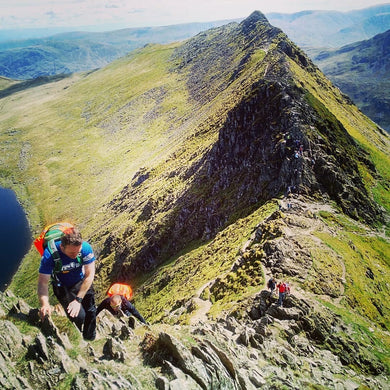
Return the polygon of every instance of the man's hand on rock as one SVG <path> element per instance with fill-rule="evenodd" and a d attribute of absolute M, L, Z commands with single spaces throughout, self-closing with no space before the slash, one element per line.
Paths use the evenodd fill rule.
<path fill-rule="evenodd" d="M 70 302 L 67 308 L 67 311 L 70 317 L 77 317 L 78 313 L 79 314 L 81 306 L 81 305 L 82 304 L 75 300 L 74 300 Z"/>
<path fill-rule="evenodd" d="M 39 315 L 42 321 L 44 320 L 46 316 L 50 316 L 52 311 L 51 306 L 49 305 L 45 305 L 41 307 L 39 311 Z"/>

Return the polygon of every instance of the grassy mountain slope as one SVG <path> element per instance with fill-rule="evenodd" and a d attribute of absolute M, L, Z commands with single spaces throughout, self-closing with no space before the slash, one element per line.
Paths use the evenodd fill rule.
<path fill-rule="evenodd" d="M 77 75 L 10 94 L 1 99 L 1 149 L 0 185 L 12 187 L 28 212 L 35 234 L 46 223 L 65 218 L 77 223 L 98 254 L 96 288 L 99 299 L 113 280 L 130 281 L 136 291 L 136 305 L 151 322 L 183 327 L 206 320 L 220 333 L 216 320 L 227 329 L 254 326 L 252 321 L 275 320 L 272 331 L 262 334 L 275 357 L 282 346 L 303 359 L 300 337 L 343 362 L 339 375 L 348 381 L 352 376 L 344 366 L 358 372 L 358 383 L 367 384 L 366 378 L 388 372 L 390 306 L 388 302 L 389 252 L 388 228 L 390 138 L 360 112 L 280 30 L 271 26 L 261 13 L 256 12 L 239 24 L 234 23 L 204 32 L 183 43 L 163 46 L 149 45 L 97 71 Z M 32 249 L 12 281 L 11 290 L 32 305 L 38 304 L 34 295 L 39 257 Z M 294 294 L 286 311 L 263 301 L 265 282 L 270 274 L 289 280 Z M 297 379 L 296 387 L 308 383 L 325 384 L 322 373 L 317 379 L 291 365 L 287 372 Z M 242 335 L 245 345 L 259 351 L 259 340 Z M 164 349 L 164 342 L 151 340 L 150 351 Z M 227 355 L 217 352 L 229 368 Z M 199 328 L 199 335 L 213 332 Z M 173 362 L 177 363 L 179 353 L 176 349 Z M 294 191 L 286 197 L 289 186 Z"/>
<path fill-rule="evenodd" d="M 370 40 L 358 42 L 333 51 L 322 51 L 312 58 L 321 69 L 342 91 L 350 96 L 358 107 L 368 116 L 388 131 L 390 130 L 389 106 L 388 93 L 390 86 L 388 77 L 390 69 L 390 55 L 389 51 L 390 43 L 390 30 L 382 34 L 377 35 Z"/>
<path fill-rule="evenodd" d="M 366 45 L 364 51 L 366 56 L 353 55 L 353 60 L 345 54 L 345 49 L 341 55 L 338 49 L 324 59 L 325 47 L 336 47 L 369 38 L 390 28 L 389 19 L 390 12 L 388 3 L 376 6 L 348 12 L 320 11 L 307 11 L 291 14 L 269 14 L 268 17 L 272 24 L 282 29 L 295 43 L 304 48 L 332 81 L 351 97 L 360 109 L 373 120 L 384 128 L 388 129 L 386 93 L 388 89 L 385 82 L 378 85 L 379 74 L 364 70 L 368 62 L 375 61 L 386 46 L 378 47 L 379 40 L 375 42 L 376 51 L 372 48 L 368 54 Z M 150 27 L 93 33 L 78 31 L 59 34 L 42 39 L 10 40 L 0 43 L 0 75 L 18 79 L 41 78 L 50 75 L 66 74 L 99 68 L 137 48 L 149 43 L 166 43 L 185 39 L 203 30 L 222 25 L 223 21 L 206 23 L 196 23 L 159 27 Z M 341 73 L 341 67 L 350 68 L 350 64 L 355 70 Z M 321 50 L 321 56 L 316 55 Z"/>
<path fill-rule="evenodd" d="M 121 56 L 123 52 L 111 46 L 99 43 L 92 43 L 87 41 L 73 40 L 72 41 L 52 42 L 42 42 L 38 45 L 20 48 L 14 48 L 0 52 L 0 74 L 4 76 L 16 79 L 30 79 L 42 76 L 71 73 L 77 71 L 81 71 L 88 70 L 104 66 L 111 61 Z"/>

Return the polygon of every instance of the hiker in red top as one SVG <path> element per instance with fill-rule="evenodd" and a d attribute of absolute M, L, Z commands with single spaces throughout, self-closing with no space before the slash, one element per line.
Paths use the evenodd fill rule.
<path fill-rule="evenodd" d="M 279 291 L 279 297 L 277 305 L 281 307 L 283 307 L 283 301 L 286 295 L 286 294 L 290 292 L 290 288 L 289 288 L 288 284 L 283 281 L 282 281 L 277 284 L 277 287 Z"/>

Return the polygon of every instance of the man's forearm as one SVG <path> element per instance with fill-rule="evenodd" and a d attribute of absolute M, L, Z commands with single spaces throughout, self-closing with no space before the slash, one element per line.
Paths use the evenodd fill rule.
<path fill-rule="evenodd" d="M 39 314 L 42 320 L 46 315 L 50 316 L 51 314 L 51 309 L 49 301 L 48 282 L 50 276 L 40 274 L 39 277 L 37 292 L 39 301 L 41 306 L 39 310 Z"/>
<path fill-rule="evenodd" d="M 43 286 L 45 285 L 38 284 L 38 290 L 37 290 L 39 301 L 42 307 L 43 306 L 49 303 L 49 297 L 48 290 L 48 286 Z"/>

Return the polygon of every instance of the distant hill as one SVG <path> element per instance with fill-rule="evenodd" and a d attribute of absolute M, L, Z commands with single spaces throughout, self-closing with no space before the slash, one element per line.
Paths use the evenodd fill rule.
<path fill-rule="evenodd" d="M 8 41 L 25 40 L 35 38 L 39 38 L 39 39 L 51 36 L 57 34 L 69 31 L 69 28 L 65 27 L 48 27 L 44 28 L 30 28 L 0 29 L 0 42 Z M 73 30 L 85 30 L 80 28 L 72 29 Z"/>
<path fill-rule="evenodd" d="M 0 75 L 16 79 L 25 79 L 64 73 L 69 73 L 99 68 L 137 48 L 149 43 L 167 43 L 184 40 L 210 28 L 217 27 L 227 23 L 241 21 L 241 19 L 235 19 L 202 23 L 192 23 L 159 27 L 132 28 L 103 32 L 89 32 L 81 31 L 60 33 L 46 38 L 35 38 L 19 40 L 3 40 L 0 44 Z M 324 47 L 337 47 L 354 42 L 366 39 L 390 29 L 390 3 L 360 10 L 347 12 L 325 11 L 305 11 L 291 14 L 273 13 L 266 15 L 271 24 L 282 29 L 293 42 L 306 49 Z M 30 31 L 32 38 L 36 35 L 36 31 Z M 4 31 L 3 38 L 8 36 Z"/>
<path fill-rule="evenodd" d="M 292 14 L 272 13 L 266 15 L 271 24 L 280 28 L 288 35 L 290 39 L 303 48 L 314 47 L 331 47 L 335 48 L 358 41 L 364 40 L 390 29 L 390 3 L 347 12 L 327 11 L 304 11 Z"/>
<path fill-rule="evenodd" d="M 4 89 L 6 89 L 10 87 L 17 82 L 14 82 L 16 81 L 3 77 L 0 76 L 0 91 Z"/>
<path fill-rule="evenodd" d="M 14 48 L 0 52 L 0 74 L 7 77 L 15 79 L 30 79 L 48 75 L 65 74 L 102 67 L 122 55 L 122 51 L 112 45 L 109 45 L 80 40 L 65 40 L 61 41 L 43 41 L 38 44 L 26 47 Z"/>
<path fill-rule="evenodd" d="M 150 43 L 167 43 L 184 40 L 202 31 L 225 24 L 228 21 L 216 21 L 207 23 L 195 23 L 158 27 L 151 27 L 127 29 L 105 32 L 67 32 L 40 39 L 12 40 L 0 42 L 0 75 L 15 79 L 27 79 L 58 74 L 71 73 L 103 67 L 114 60 L 125 55 L 135 49 Z"/>
<path fill-rule="evenodd" d="M 390 132 L 390 29 L 386 32 L 375 36 L 374 38 L 348 45 L 336 50 L 324 50 L 313 56 L 313 60 L 321 69 L 341 90 L 352 98 L 354 102 L 364 113 L 389 132 Z"/>

